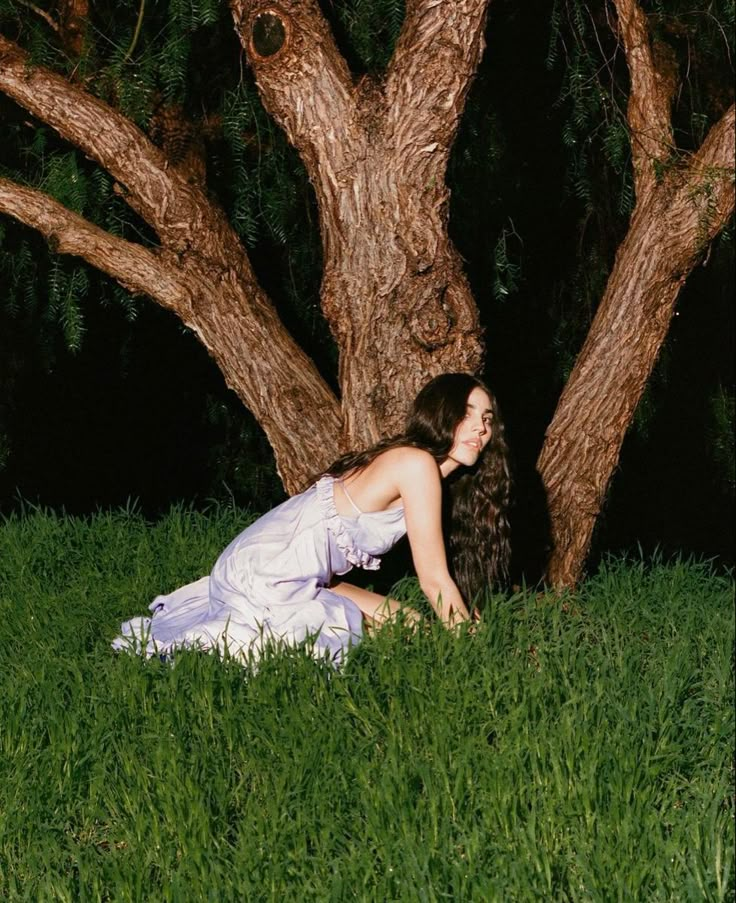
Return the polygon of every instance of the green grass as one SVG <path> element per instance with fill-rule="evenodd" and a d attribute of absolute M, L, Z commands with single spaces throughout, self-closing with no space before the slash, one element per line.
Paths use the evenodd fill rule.
<path fill-rule="evenodd" d="M 451 634 L 430 623 L 415 634 L 391 627 L 357 647 L 339 674 L 296 651 L 264 658 L 256 674 L 207 654 L 181 653 L 173 666 L 109 651 L 121 619 L 143 612 L 153 596 L 206 573 L 220 549 L 247 521 L 242 512 L 223 510 L 206 516 L 179 509 L 155 526 L 124 512 L 80 520 L 38 512 L 0 524 L 0 898 L 9 900 L 342 901 L 731 900 L 734 892 L 734 626 L 732 581 L 695 562 L 609 562 L 573 596 L 560 600 L 530 592 L 492 598 L 476 635 Z M 402 590 L 416 598 L 416 586 L 407 581 Z"/>

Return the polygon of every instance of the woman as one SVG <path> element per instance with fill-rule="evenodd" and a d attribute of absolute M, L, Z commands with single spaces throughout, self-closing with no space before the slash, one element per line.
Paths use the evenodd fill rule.
<path fill-rule="evenodd" d="M 415 399 L 404 433 L 362 452 L 340 457 L 312 487 L 278 506 L 237 536 L 218 558 L 210 575 L 153 601 L 151 618 L 137 618 L 124 624 L 112 646 L 165 655 L 180 647 L 213 649 L 246 659 L 269 642 L 299 643 L 309 639 L 313 653 L 340 664 L 348 648 L 362 637 L 363 622 L 376 625 L 395 615 L 400 607 L 395 601 L 335 579 L 355 566 L 377 570 L 381 556 L 407 532 L 419 584 L 439 618 L 449 626 L 471 618 L 469 607 L 479 592 L 506 573 L 509 551 L 507 512 L 510 485 L 506 447 L 496 402 L 482 382 L 469 374 L 449 373 L 431 380 Z M 449 565 L 443 537 L 443 522 L 447 523 Z M 443 480 L 450 484 L 443 511 Z"/>

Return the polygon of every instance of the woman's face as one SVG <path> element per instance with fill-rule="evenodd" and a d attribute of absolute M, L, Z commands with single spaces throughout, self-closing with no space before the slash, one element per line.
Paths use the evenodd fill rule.
<path fill-rule="evenodd" d="M 456 427 L 453 445 L 449 453 L 447 462 L 453 462 L 455 466 L 471 466 L 475 464 L 491 437 L 492 433 L 492 419 L 491 400 L 487 392 L 479 387 L 475 387 L 468 396 L 465 416 Z"/>

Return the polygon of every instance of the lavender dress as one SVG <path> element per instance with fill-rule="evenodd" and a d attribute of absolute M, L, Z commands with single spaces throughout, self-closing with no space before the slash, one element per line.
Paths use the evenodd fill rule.
<path fill-rule="evenodd" d="M 258 653 L 264 642 L 273 641 L 297 644 L 308 639 L 316 657 L 328 656 L 335 664 L 340 664 L 349 646 L 358 642 L 362 635 L 362 613 L 352 601 L 326 588 L 334 576 L 348 572 L 354 566 L 375 570 L 381 565 L 377 557 L 389 549 L 406 533 L 402 507 L 364 514 L 354 505 L 356 516 L 339 515 L 334 502 L 334 477 L 324 476 L 314 486 L 276 507 L 237 536 L 218 558 L 210 574 L 167 595 L 158 595 L 150 606 L 152 617 L 139 617 L 122 624 L 122 635 L 113 642 L 114 649 L 133 649 L 146 655 L 167 654 L 176 648 L 190 647 L 223 652 L 245 659 Z"/>

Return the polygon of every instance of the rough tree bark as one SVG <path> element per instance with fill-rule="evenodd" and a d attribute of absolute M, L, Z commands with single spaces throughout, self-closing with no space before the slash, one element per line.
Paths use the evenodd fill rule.
<path fill-rule="evenodd" d="M 620 34 L 630 74 L 630 97 L 626 116 L 630 127 L 636 201 L 627 234 L 618 251 L 606 288 L 583 347 L 561 395 L 537 463 L 547 494 L 552 536 L 552 549 L 546 577 L 555 587 L 573 586 L 579 579 L 590 545 L 594 527 L 619 458 L 622 443 L 667 333 L 682 283 L 734 211 L 734 106 L 713 127 L 698 151 L 690 155 L 676 153 L 671 122 L 671 101 L 677 86 L 672 73 L 656 69 L 646 19 L 636 0 L 615 0 Z"/>
<path fill-rule="evenodd" d="M 362 445 L 401 427 L 408 399 L 429 376 L 448 369 L 476 370 L 481 364 L 482 346 L 477 311 L 458 257 L 447 236 L 448 193 L 443 177 L 469 84 L 480 60 L 488 0 L 407 0 L 405 24 L 385 79 L 353 80 L 315 0 L 282 0 L 272 3 L 232 1 L 233 16 L 265 103 L 301 153 L 316 192 L 324 252 L 322 306 L 340 350 L 340 402 L 285 330 L 269 300 L 256 281 L 245 251 L 224 216 L 199 184 L 172 163 L 139 129 L 106 104 L 53 72 L 31 64 L 20 47 L 0 36 L 0 90 L 104 167 L 114 178 L 124 199 L 156 232 L 161 246 L 148 250 L 106 235 L 46 196 L 4 180 L 0 185 L 0 210 L 41 231 L 58 251 L 80 256 L 135 291 L 146 294 L 175 313 L 203 342 L 232 387 L 265 429 L 287 491 L 301 489 L 306 478 L 346 448 Z"/>
<path fill-rule="evenodd" d="M 339 378 L 348 435 L 362 445 L 400 427 L 407 401 L 430 375 L 449 369 L 477 370 L 483 357 L 477 311 L 458 256 L 447 235 L 448 191 L 444 180 L 447 161 L 469 84 L 482 56 L 487 0 L 407 0 L 405 24 L 384 80 L 365 77 L 354 83 L 315 0 L 230 0 L 236 25 L 265 105 L 301 154 L 317 196 L 324 256 L 322 306 L 340 351 Z M 274 37 L 270 43 L 262 37 L 267 32 Z"/>

